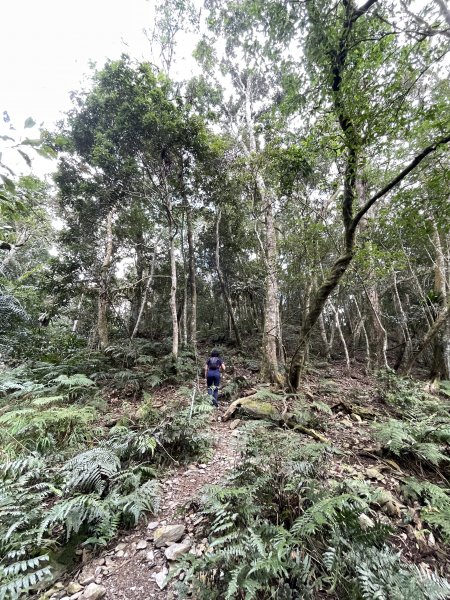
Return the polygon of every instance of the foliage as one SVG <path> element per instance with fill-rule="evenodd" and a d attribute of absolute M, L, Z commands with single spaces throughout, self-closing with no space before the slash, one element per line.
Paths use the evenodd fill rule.
<path fill-rule="evenodd" d="M 213 409 L 210 401 L 210 397 L 206 395 L 202 395 L 196 398 L 192 412 L 189 406 L 185 407 L 181 404 L 175 404 L 173 408 L 173 412 L 164 419 L 155 432 L 155 438 L 157 442 L 161 447 L 163 452 L 161 458 L 164 459 L 164 454 L 169 458 L 172 456 L 182 457 L 183 461 L 187 461 L 196 456 L 205 457 L 208 453 L 210 445 L 210 440 L 209 436 L 205 431 L 205 425 L 207 420 Z"/>
<path fill-rule="evenodd" d="M 402 489 L 404 497 L 408 500 L 419 500 L 424 507 L 421 511 L 421 517 L 430 525 L 438 529 L 446 542 L 450 541 L 450 490 L 429 482 L 420 482 L 411 478 L 407 480 Z"/>
<path fill-rule="evenodd" d="M 209 546 L 203 556 L 188 555 L 173 575 L 184 569 L 186 576 L 180 588 L 183 594 L 192 588 L 197 598 L 239 598 L 243 591 L 246 598 L 315 598 L 319 590 L 337 594 L 339 598 L 404 598 L 403 592 L 407 588 L 409 597 L 424 600 L 446 598 L 450 590 L 450 584 L 436 575 L 425 575 L 415 567 L 404 562 L 399 554 L 390 549 L 386 542 L 389 528 L 375 520 L 369 527 L 361 516 L 371 512 L 368 502 L 375 499 L 376 493 L 350 482 L 323 481 L 322 474 L 326 469 L 327 448 L 322 444 L 300 445 L 292 433 L 272 432 L 265 426 L 249 424 L 242 461 L 226 487 L 211 486 L 206 490 L 202 510 L 209 523 Z"/>

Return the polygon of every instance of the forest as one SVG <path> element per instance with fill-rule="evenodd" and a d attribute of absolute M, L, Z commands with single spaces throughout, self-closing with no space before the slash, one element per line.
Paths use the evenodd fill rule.
<path fill-rule="evenodd" d="M 38 137 L 20 137 L 5 111 L 0 164 L 0 599 L 79 600 L 153 598 L 243 599 L 434 600 L 450 598 L 450 12 L 445 0 L 207 0 L 167 0 L 156 7 L 148 61 L 124 55 L 92 68 L 89 85 L 71 94 L 72 108 L 52 130 L 41 128 Z M 225 363 L 216 410 L 204 378 L 205 360 L 215 348 Z M 193 56 L 197 75 L 183 80 L 172 75 L 186 38 L 196 40 Z M 53 178 L 41 178 L 33 167 L 39 159 L 55 165 Z M 30 116 L 23 126 L 33 132 L 36 124 Z"/>

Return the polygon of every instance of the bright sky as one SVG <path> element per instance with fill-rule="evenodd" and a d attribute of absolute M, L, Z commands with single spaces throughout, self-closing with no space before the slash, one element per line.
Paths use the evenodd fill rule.
<path fill-rule="evenodd" d="M 54 125 L 71 106 L 70 92 L 82 88 L 89 78 L 91 61 L 101 68 L 107 59 L 118 59 L 123 52 L 139 60 L 152 60 L 150 43 L 143 30 L 153 31 L 155 8 L 160 0 L 65 0 L 3 0 L 1 4 L 2 32 L 0 38 L 0 134 L 12 135 L 16 141 L 26 137 L 39 138 L 39 129 L 22 130 L 26 118 L 31 117 L 39 124 L 53 131 Z M 188 34 L 181 34 L 177 42 L 177 54 L 172 76 L 181 79 L 188 78 L 195 68 L 195 61 L 191 58 L 196 40 Z M 16 152 L 7 147 L 12 144 L 5 142 L 0 149 L 5 163 L 17 173 L 27 171 L 25 163 Z M 55 169 L 55 163 L 35 156 L 33 160 L 33 172 L 41 177 Z M 8 112 L 16 131 L 10 134 L 9 123 L 4 123 L 2 117 L 4 111 Z"/>
<path fill-rule="evenodd" d="M 2 31 L 0 38 L 0 111 L 7 110 L 13 123 L 20 127 L 28 115 L 49 127 L 70 105 L 69 92 L 80 88 L 83 75 L 89 71 L 89 61 L 94 61 L 101 67 L 106 58 L 116 58 L 125 52 L 137 58 L 150 58 L 150 45 L 143 33 L 144 28 L 151 29 L 155 0 L 35 0 L 5 0 L 1 3 Z"/>

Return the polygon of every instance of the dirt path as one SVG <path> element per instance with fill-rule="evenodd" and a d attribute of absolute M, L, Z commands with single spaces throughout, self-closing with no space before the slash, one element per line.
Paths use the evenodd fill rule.
<path fill-rule="evenodd" d="M 183 514 L 181 509 L 195 500 L 203 486 L 219 482 L 234 465 L 237 459 L 236 440 L 239 435 L 238 430 L 230 430 L 230 423 L 212 422 L 211 431 L 214 438 L 212 459 L 202 464 L 196 463 L 174 469 L 161 484 L 160 509 L 150 523 L 144 524 L 118 540 L 113 548 L 84 567 L 78 578 L 79 582 L 85 585 L 92 581 L 106 588 L 106 600 L 130 600 L 148 598 L 176 598 L 176 594 L 169 585 L 161 590 L 155 578 L 155 574 L 162 582 L 163 576 L 170 564 L 164 554 L 165 548 L 156 548 L 153 542 L 153 533 L 156 528 L 164 525 L 180 524 L 185 527 L 184 539 L 189 538 L 193 541 L 196 528 L 200 526 L 201 518 L 192 508 Z M 191 551 L 201 553 L 204 549 L 201 542 L 198 547 L 192 546 Z M 75 594 L 68 598 L 75 600 L 79 597 Z"/>

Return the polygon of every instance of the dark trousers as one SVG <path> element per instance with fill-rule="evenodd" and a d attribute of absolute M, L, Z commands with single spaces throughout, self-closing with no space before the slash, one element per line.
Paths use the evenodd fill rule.
<path fill-rule="evenodd" d="M 218 389 L 220 382 L 220 370 L 208 370 L 207 374 L 207 378 L 208 394 L 213 396 L 213 405 L 218 407 Z"/>

